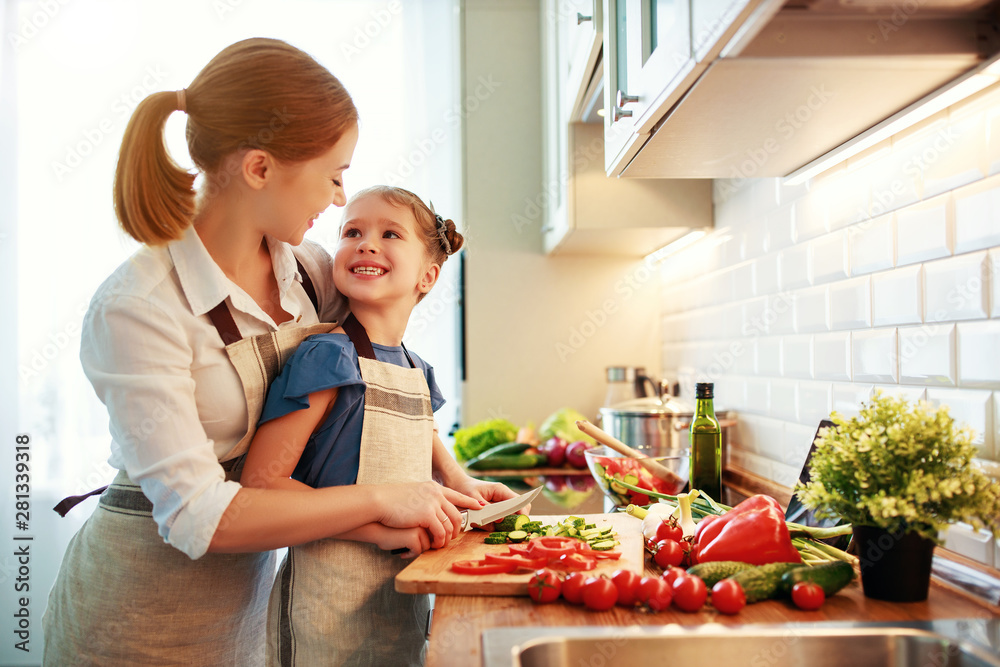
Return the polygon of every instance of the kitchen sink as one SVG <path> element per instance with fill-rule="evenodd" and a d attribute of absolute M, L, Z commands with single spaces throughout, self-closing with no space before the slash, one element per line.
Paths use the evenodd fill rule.
<path fill-rule="evenodd" d="M 900 623 L 831 623 L 725 626 L 719 624 L 609 627 L 494 628 L 483 632 L 483 667 L 531 667 L 542 666 L 603 667 L 670 664 L 683 665 L 719 665 L 725 667 L 827 667 L 841 666 L 858 667 L 1000 667 L 1000 620 L 993 618 Z"/>

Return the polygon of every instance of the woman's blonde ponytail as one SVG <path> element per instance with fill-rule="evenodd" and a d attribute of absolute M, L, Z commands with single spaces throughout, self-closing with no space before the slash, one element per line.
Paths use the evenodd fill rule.
<path fill-rule="evenodd" d="M 178 165 L 168 153 L 164 135 L 165 124 L 169 116 L 178 109 L 178 95 L 172 91 L 151 94 L 139 103 L 132 115 L 124 134 L 114 179 L 114 206 L 116 215 L 123 230 L 138 241 L 148 245 L 159 245 L 180 238 L 183 232 L 191 223 L 195 210 L 195 192 L 193 188 L 195 176 Z"/>

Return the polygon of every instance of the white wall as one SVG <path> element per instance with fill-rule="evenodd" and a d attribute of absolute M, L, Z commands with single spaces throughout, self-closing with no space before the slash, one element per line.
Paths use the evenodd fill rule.
<path fill-rule="evenodd" d="M 659 366 L 659 317 L 655 307 L 659 287 L 655 274 L 637 260 L 590 257 L 547 257 L 542 253 L 540 195 L 546 191 L 542 169 L 542 98 L 539 5 L 533 0 L 469 0 L 464 3 L 464 40 L 466 203 L 465 227 L 468 231 L 466 315 L 467 333 L 467 370 L 462 424 L 502 415 L 521 425 L 531 420 L 538 424 L 553 410 L 569 405 L 593 417 L 605 397 L 604 367 L 611 365 L 643 365 L 652 370 Z M 531 220 L 530 226 L 514 220 Z"/>
<path fill-rule="evenodd" d="M 716 400 L 739 412 L 740 425 L 733 454 L 736 465 L 792 487 L 818 424 L 832 410 L 850 414 L 877 388 L 949 405 L 952 416 L 975 427 L 982 459 L 1000 460 L 1000 130 L 1000 87 L 994 87 L 888 140 L 803 186 L 786 187 L 777 178 L 716 181 L 716 231 L 704 242 L 667 261 L 662 272 L 663 372 L 679 374 L 689 395 L 694 381 L 708 377 L 716 382 Z M 949 533 L 949 546 L 981 561 L 1000 566 L 1000 548 L 989 538 L 960 528 Z"/>

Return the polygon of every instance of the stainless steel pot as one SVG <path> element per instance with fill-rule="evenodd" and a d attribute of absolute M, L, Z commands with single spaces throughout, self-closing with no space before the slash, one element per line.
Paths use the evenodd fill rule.
<path fill-rule="evenodd" d="M 664 456 L 669 450 L 689 448 L 689 428 L 694 412 L 694 405 L 680 397 L 666 395 L 659 397 L 648 397 L 623 402 L 607 407 L 600 408 L 599 413 L 602 429 L 633 448 L 653 456 Z M 729 419 L 726 413 L 717 413 L 723 433 L 723 446 L 725 450 L 728 429 L 735 425 L 735 420 Z"/>

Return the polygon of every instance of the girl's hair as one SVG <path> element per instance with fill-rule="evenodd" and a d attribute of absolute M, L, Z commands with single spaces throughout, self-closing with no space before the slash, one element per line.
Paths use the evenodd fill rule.
<path fill-rule="evenodd" d="M 167 153 L 163 132 L 168 116 L 178 109 L 188 113 L 186 135 L 189 153 L 196 167 L 208 176 L 211 187 L 224 186 L 235 174 L 221 174 L 226 157 L 245 148 L 264 149 L 280 162 L 293 163 L 312 159 L 329 150 L 358 119 L 357 109 L 341 82 L 309 55 L 279 39 L 256 38 L 240 41 L 224 49 L 205 66 L 185 91 L 154 92 L 138 104 L 124 133 L 114 183 L 115 212 L 124 231 L 143 244 L 156 245 L 177 239 L 190 224 L 195 211 L 194 175 L 181 168 Z"/>
<path fill-rule="evenodd" d="M 392 205 L 411 210 L 422 233 L 426 249 L 433 263 L 443 265 L 447 258 L 461 249 L 464 243 L 464 236 L 457 231 L 455 223 L 438 215 L 415 194 L 405 189 L 383 185 L 378 185 L 367 188 L 355 194 L 348 202 L 347 206 L 362 199 L 376 197 Z"/>

